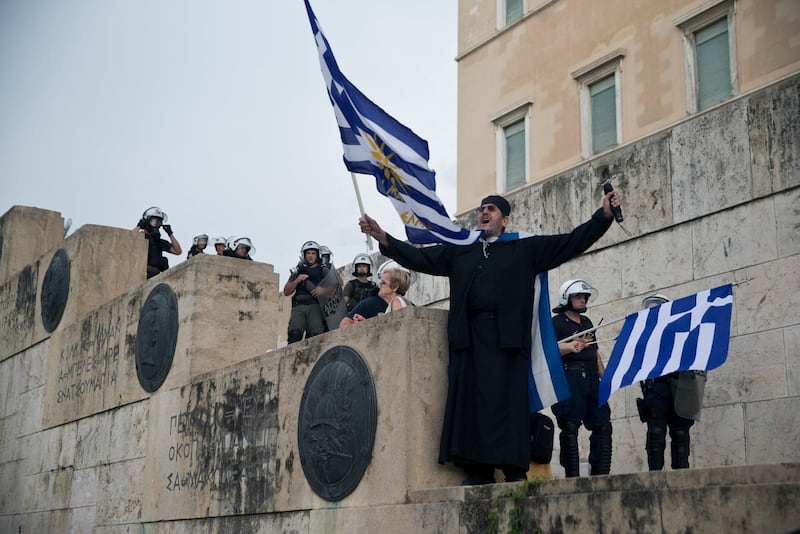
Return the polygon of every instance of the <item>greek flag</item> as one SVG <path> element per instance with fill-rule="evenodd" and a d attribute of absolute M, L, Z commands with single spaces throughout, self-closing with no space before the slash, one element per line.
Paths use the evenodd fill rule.
<path fill-rule="evenodd" d="M 600 384 L 599 405 L 605 404 L 613 393 L 621 388 L 643 380 L 663 376 L 677 371 L 696 370 L 712 370 L 722 365 L 726 360 L 729 343 L 732 306 L 732 284 L 727 284 L 629 315 L 626 319 L 613 349 Z"/>
<path fill-rule="evenodd" d="M 304 1 L 318 50 L 322 73 L 334 111 L 344 149 L 344 162 L 350 172 L 373 175 L 379 192 L 390 199 L 404 223 L 408 240 L 413 243 L 471 244 L 479 238 L 480 231 L 469 231 L 453 223 L 435 192 L 436 187 L 435 172 L 428 167 L 429 154 L 427 142 L 388 114 L 359 91 L 340 71 L 328 42 L 321 30 L 308 0 Z"/>
<path fill-rule="evenodd" d="M 550 312 L 548 273 L 544 272 L 536 275 L 533 308 L 533 318 L 531 326 L 531 354 L 528 381 L 529 408 L 531 413 L 535 412 L 569 398 L 571 394 L 566 378 Z M 500 235 L 497 241 L 508 241 L 530 237 L 532 234 L 520 232 L 516 233 L 506 232 Z"/>

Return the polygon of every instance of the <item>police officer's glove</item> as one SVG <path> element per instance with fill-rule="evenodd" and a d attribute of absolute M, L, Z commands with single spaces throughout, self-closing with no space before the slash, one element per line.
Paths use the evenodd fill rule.
<path fill-rule="evenodd" d="M 164 229 L 168 236 L 172 236 L 173 232 L 171 226 L 172 225 L 165 224 L 161 226 Z"/>
<path fill-rule="evenodd" d="M 148 223 L 146 219 L 142 218 L 137 224 L 140 229 L 146 230 L 148 226 Z"/>

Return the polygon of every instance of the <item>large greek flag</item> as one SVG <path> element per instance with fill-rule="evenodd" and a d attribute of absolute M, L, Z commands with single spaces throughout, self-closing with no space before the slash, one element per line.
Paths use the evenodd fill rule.
<path fill-rule="evenodd" d="M 663 376 L 676 371 L 695 370 L 712 370 L 722 365 L 726 360 L 729 343 L 732 306 L 732 284 L 727 284 L 651 308 L 628 316 L 617 339 L 601 382 L 599 404 L 604 405 L 613 393 L 619 389 L 643 380 Z"/>
<path fill-rule="evenodd" d="M 321 30 L 309 2 L 304 1 L 318 50 L 322 73 L 334 111 L 344 149 L 344 162 L 350 172 L 373 175 L 379 192 L 390 199 L 404 223 L 409 242 L 421 244 L 431 243 L 468 244 L 475 242 L 480 236 L 480 231 L 469 231 L 453 223 L 435 192 L 436 188 L 435 172 L 428 167 L 429 154 L 427 142 L 392 117 L 361 93 L 340 71 L 328 42 Z"/>

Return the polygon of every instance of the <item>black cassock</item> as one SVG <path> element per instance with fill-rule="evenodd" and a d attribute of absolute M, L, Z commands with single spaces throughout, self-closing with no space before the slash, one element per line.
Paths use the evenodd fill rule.
<path fill-rule="evenodd" d="M 388 247 L 381 246 L 382 253 L 410 269 L 434 275 L 448 276 L 450 280 L 450 302 L 448 333 L 450 359 L 448 371 L 449 383 L 439 457 L 441 463 L 449 461 L 461 466 L 473 463 L 517 466 L 527 470 L 529 463 L 528 371 L 531 341 L 530 336 L 535 278 L 537 273 L 552 269 L 585 251 L 604 234 L 611 224 L 600 209 L 586 222 L 568 234 L 530 237 L 519 240 L 461 246 L 439 245 L 420 249 L 388 236 Z"/>

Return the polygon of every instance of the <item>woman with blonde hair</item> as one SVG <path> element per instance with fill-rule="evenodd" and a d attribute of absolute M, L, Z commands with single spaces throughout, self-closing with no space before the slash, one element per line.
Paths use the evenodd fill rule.
<path fill-rule="evenodd" d="M 413 304 L 404 297 L 411 284 L 411 275 L 409 270 L 391 260 L 384 263 L 378 271 L 379 285 L 378 295 L 369 297 L 358 304 L 340 323 L 339 327 L 342 328 L 365 320 L 381 313 L 388 313 Z"/>

